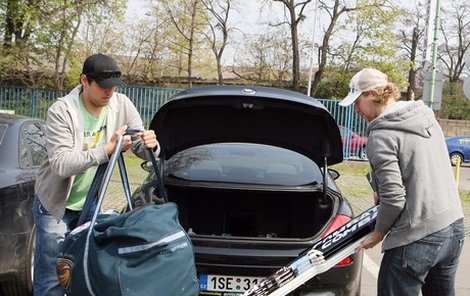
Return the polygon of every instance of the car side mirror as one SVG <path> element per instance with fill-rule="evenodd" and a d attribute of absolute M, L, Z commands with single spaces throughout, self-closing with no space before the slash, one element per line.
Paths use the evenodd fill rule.
<path fill-rule="evenodd" d="M 331 177 L 335 180 L 339 178 L 340 174 L 337 170 L 333 169 L 328 169 L 328 172 Z"/>

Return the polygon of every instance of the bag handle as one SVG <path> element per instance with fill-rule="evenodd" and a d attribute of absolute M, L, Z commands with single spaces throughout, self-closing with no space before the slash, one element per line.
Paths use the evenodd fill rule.
<path fill-rule="evenodd" d="M 99 165 L 97 169 L 89 190 L 87 194 L 86 199 L 78 220 L 77 225 L 78 226 L 82 225 L 85 221 L 86 215 L 96 204 L 96 197 L 98 193 L 99 187 L 104 176 L 108 163 L 109 162 L 107 162 L 100 165 Z"/>
<path fill-rule="evenodd" d="M 91 221 L 88 227 L 85 243 L 84 250 L 83 268 L 85 281 L 88 291 L 90 295 L 95 296 L 91 283 L 90 278 L 88 271 L 88 266 L 89 244 L 90 239 L 92 232 L 94 224 L 95 225 L 98 214 L 103 202 L 107 187 L 109 183 L 116 163 L 118 158 L 121 157 L 121 149 L 123 141 L 123 136 L 120 136 L 118 140 L 117 144 L 115 148 L 115 152 L 112 154 L 108 164 L 104 173 L 102 182 L 99 182 L 101 185 L 95 210 Z"/>
<path fill-rule="evenodd" d="M 95 205 L 95 211 L 100 209 L 103 201 L 100 201 L 100 198 L 104 198 L 105 192 L 110 180 L 110 176 L 106 181 L 103 181 L 110 163 L 112 163 L 110 174 L 114 171 L 115 164 L 117 160 L 119 169 L 121 180 L 129 208 L 131 211 L 133 209 L 130 189 L 127 171 L 123 155 L 119 148 L 122 147 L 122 137 L 120 137 L 116 146 L 116 152 L 111 156 L 110 161 L 99 165 L 96 172 L 86 198 L 85 203 L 80 214 L 77 226 L 82 225 L 85 221 L 87 215 Z M 158 189 L 165 202 L 168 201 L 166 193 L 163 187 L 162 179 L 158 167 L 154 153 L 151 149 L 147 149 L 148 154 L 149 154 L 156 177 L 159 184 Z M 127 129 L 125 135 L 134 135 L 142 130 L 136 129 Z M 97 191 L 101 188 L 100 192 Z M 100 195 L 98 198 L 98 192 Z"/>
<path fill-rule="evenodd" d="M 158 188 L 160 196 L 162 197 L 165 203 L 169 201 L 168 200 L 167 194 L 164 188 L 163 183 L 162 177 L 159 169 L 156 160 L 154 153 L 150 150 L 151 149 L 147 150 L 149 155 L 150 155 L 151 162 L 155 173 L 158 184 Z"/>
<path fill-rule="evenodd" d="M 97 202 L 93 217 L 90 222 L 87 232 L 84 251 L 83 267 L 85 280 L 88 291 L 92 296 L 96 296 L 92 287 L 88 270 L 89 244 L 94 225 L 95 225 L 98 214 L 103 202 L 107 188 L 109 183 L 116 163 L 120 166 L 121 179 L 124 185 L 130 209 L 132 207 L 130 193 L 126 170 L 124 165 L 123 156 L 121 152 L 123 141 L 123 136 L 120 136 L 116 145 L 115 151 L 106 165 L 106 169 L 101 177 L 101 171 L 100 172 L 100 176 L 95 175 L 96 179 L 102 178 L 102 181 L 97 180 L 95 184 L 100 184 Z M 153 167 L 158 180 L 160 183 L 161 178 L 156 161 L 155 157 L 150 148 L 148 151 L 149 152 Z M 125 135 L 133 135 L 142 130 L 136 130 L 128 129 Z M 159 187 L 163 187 L 163 184 L 159 184 Z M 93 195 L 89 197 L 93 200 Z M 81 214 L 83 214 L 83 210 Z"/>
<path fill-rule="evenodd" d="M 153 149 L 147 149 L 147 152 L 149 156 L 159 186 L 158 185 L 159 194 L 163 199 L 165 203 L 168 202 L 167 194 L 165 190 L 164 190 L 162 177 L 154 154 L 152 150 Z M 128 129 L 125 134 L 133 135 L 139 132 L 143 132 L 143 130 L 135 129 Z"/>
<path fill-rule="evenodd" d="M 159 185 L 158 187 L 160 196 L 163 198 L 164 202 L 168 202 L 167 194 L 163 187 L 163 182 L 161 174 L 154 154 L 152 149 L 147 149 L 147 152 L 149 156 L 154 171 L 156 176 L 157 181 Z M 126 135 L 131 135 L 131 136 L 143 131 L 144 130 L 136 129 L 129 129 L 126 131 Z M 130 196 L 128 200 L 130 207 L 131 203 Z"/>
<path fill-rule="evenodd" d="M 128 204 L 130 210 L 134 209 L 133 208 L 132 205 L 131 194 L 128 177 L 124 159 L 122 152 L 120 156 L 118 159 L 118 165 L 122 183 L 124 188 L 124 190 Z"/>
<path fill-rule="evenodd" d="M 84 206 L 80 214 L 77 226 L 79 226 L 86 222 L 85 218 L 93 206 L 95 206 L 94 214 L 92 220 L 92 226 L 95 222 L 98 214 L 101 208 L 107 188 L 111 178 L 115 165 L 119 158 L 122 158 L 122 154 L 119 149 L 122 147 L 123 137 L 121 136 L 118 140 L 116 147 L 115 153 L 112 154 L 109 162 L 99 165 L 96 172 L 93 180 L 87 195 Z M 128 184 L 128 180 L 121 173 L 121 180 L 125 189 Z M 119 162 L 120 167 L 122 162 Z"/>
<path fill-rule="evenodd" d="M 108 165 L 108 162 L 107 162 L 98 166 L 98 167 L 89 190 L 86 197 L 84 205 L 80 213 L 78 221 L 76 225 L 78 226 L 84 224 L 87 214 L 97 205 L 97 195 Z M 123 158 L 122 152 L 120 156 L 117 160 L 120 173 L 121 180 L 128 204 L 130 209 L 132 210 L 132 206 L 131 195 L 127 172 Z"/>

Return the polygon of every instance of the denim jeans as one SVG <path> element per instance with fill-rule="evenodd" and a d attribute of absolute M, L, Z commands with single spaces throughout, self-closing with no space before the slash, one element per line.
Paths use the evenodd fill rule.
<path fill-rule="evenodd" d="M 435 295 L 444 296 L 451 296 L 455 294 L 455 277 L 459 259 L 464 241 L 464 226 L 463 219 L 460 219 L 442 230 L 430 235 L 410 244 L 385 251 L 381 264 L 378 281 L 378 296 L 414 296 L 419 295 L 420 289 L 423 296 Z"/>
<path fill-rule="evenodd" d="M 66 210 L 64 217 L 59 221 L 47 212 L 47 211 L 41 204 L 37 196 L 35 196 L 33 208 L 36 230 L 36 243 L 34 257 L 34 296 L 63 296 L 64 292 L 59 283 L 56 271 L 56 259 L 63 241 L 66 233 L 75 227 L 81 212 Z M 87 220 L 91 220 L 94 209 L 87 214 Z"/>

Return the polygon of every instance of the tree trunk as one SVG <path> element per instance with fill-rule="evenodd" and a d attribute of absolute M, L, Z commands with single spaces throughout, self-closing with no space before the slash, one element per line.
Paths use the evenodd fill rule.
<path fill-rule="evenodd" d="M 320 57 L 319 66 L 313 81 L 312 85 L 311 96 L 315 97 L 315 94 L 318 89 L 318 85 L 322 77 L 323 72 L 327 64 L 327 56 L 329 53 L 329 41 L 333 32 L 335 26 L 339 17 L 343 12 L 352 10 L 344 7 L 339 11 L 340 0 L 335 0 L 335 3 L 331 13 L 331 20 L 325 33 L 323 38 L 322 45 L 319 50 Z"/>
<path fill-rule="evenodd" d="M 295 91 L 299 91 L 300 88 L 299 83 L 300 77 L 300 73 L 299 66 L 300 68 L 299 55 L 299 45 L 298 36 L 297 23 L 295 14 L 295 10 L 290 10 L 292 23 L 291 24 L 292 49 L 293 54 L 292 81 L 292 89 Z"/>
<path fill-rule="evenodd" d="M 216 59 L 217 66 L 218 80 L 218 85 L 222 85 L 224 84 L 223 82 L 223 78 L 221 62 L 221 56 L 217 56 Z"/>

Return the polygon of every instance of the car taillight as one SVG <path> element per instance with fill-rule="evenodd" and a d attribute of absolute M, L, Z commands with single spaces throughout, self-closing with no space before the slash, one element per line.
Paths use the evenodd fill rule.
<path fill-rule="evenodd" d="M 333 221 L 327 229 L 321 236 L 322 239 L 326 237 L 347 223 L 352 220 L 351 217 L 339 214 L 337 214 Z M 352 257 L 348 256 L 335 265 L 338 266 L 344 266 L 353 263 L 353 261 Z"/>
<path fill-rule="evenodd" d="M 336 266 L 345 266 L 350 264 L 354 262 L 353 261 L 352 257 L 349 256 L 347 257 L 336 264 Z"/>
<path fill-rule="evenodd" d="M 321 236 L 322 239 L 326 237 L 330 234 L 332 233 L 339 228 L 347 223 L 352 220 L 351 217 L 339 214 L 336 216 L 333 221 L 327 229 Z"/>

